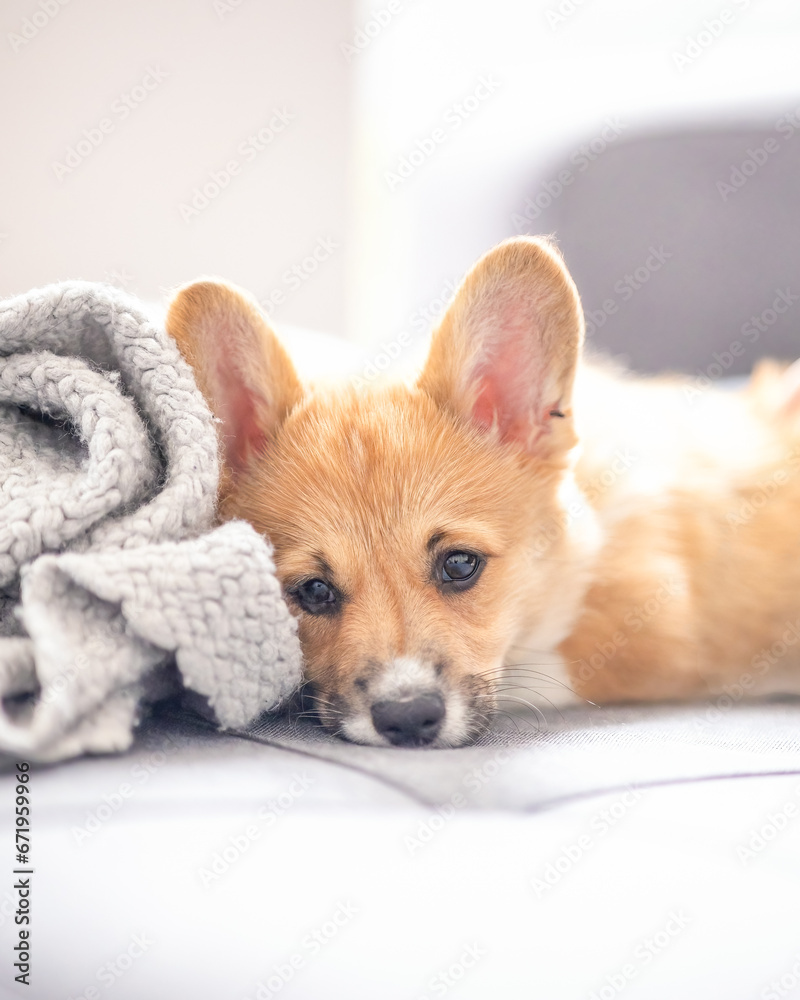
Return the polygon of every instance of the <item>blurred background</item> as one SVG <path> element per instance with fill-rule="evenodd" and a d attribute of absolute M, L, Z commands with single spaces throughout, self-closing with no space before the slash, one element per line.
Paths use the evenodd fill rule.
<path fill-rule="evenodd" d="M 4 130 L 0 216 L 0 294 L 13 294 L 56 279 L 108 280 L 150 301 L 163 301 L 174 285 L 204 274 L 221 274 L 254 292 L 278 328 L 297 326 L 339 334 L 373 352 L 397 343 L 400 365 L 416 363 L 430 327 L 467 267 L 495 242 L 516 233 L 550 233 L 559 241 L 583 295 L 590 341 L 646 371 L 673 367 L 710 378 L 747 371 L 762 353 L 791 358 L 800 354 L 800 226 L 800 6 L 776 0 L 394 0 L 168 0 L 5 0 L 0 11 L 5 50 L 0 66 Z"/>

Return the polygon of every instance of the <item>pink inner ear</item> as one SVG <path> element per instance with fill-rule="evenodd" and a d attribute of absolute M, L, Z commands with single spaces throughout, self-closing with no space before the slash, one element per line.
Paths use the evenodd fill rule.
<path fill-rule="evenodd" d="M 508 309 L 494 326 L 484 356 L 480 359 L 472 377 L 478 387 L 472 413 L 474 421 L 488 430 L 496 421 L 501 440 L 531 447 L 549 425 L 549 409 L 542 404 L 544 374 L 541 361 L 534 356 L 535 333 L 531 317 L 520 317 L 516 310 Z"/>
<path fill-rule="evenodd" d="M 256 409 L 251 394 L 243 390 L 231 403 L 230 423 L 227 419 L 224 424 L 236 430 L 234 436 L 226 441 L 226 449 L 229 465 L 237 471 L 243 469 L 247 464 L 249 459 L 263 448 L 266 437 L 255 419 Z"/>
<path fill-rule="evenodd" d="M 222 435 L 227 463 L 235 471 L 241 471 L 247 464 L 250 458 L 261 450 L 265 442 L 265 433 L 260 422 L 258 402 L 255 392 L 247 387 L 228 357 L 227 362 L 215 365 L 215 409 L 223 424 Z"/>

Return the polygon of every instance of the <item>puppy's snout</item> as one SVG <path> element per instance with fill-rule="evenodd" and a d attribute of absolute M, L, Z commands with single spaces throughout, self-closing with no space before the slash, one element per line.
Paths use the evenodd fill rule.
<path fill-rule="evenodd" d="M 439 693 L 427 693 L 404 699 L 378 701 L 372 707 L 371 713 L 375 729 L 393 744 L 399 746 L 424 746 L 434 741 L 439 733 L 445 714 L 445 702 Z"/>

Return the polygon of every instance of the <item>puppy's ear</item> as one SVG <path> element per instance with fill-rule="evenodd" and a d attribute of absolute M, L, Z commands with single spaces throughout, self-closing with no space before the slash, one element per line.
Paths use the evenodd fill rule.
<path fill-rule="evenodd" d="M 202 280 L 180 288 L 169 306 L 166 324 L 168 333 L 176 340 L 183 355 L 192 366 L 199 386 L 213 412 L 222 422 L 221 434 L 226 464 L 234 477 L 245 469 L 254 456 L 258 454 L 303 393 L 291 362 L 269 326 L 257 303 L 245 292 L 223 281 Z"/>
<path fill-rule="evenodd" d="M 430 353 L 417 385 L 442 407 L 505 441 L 521 445 L 532 455 L 545 458 L 560 456 L 575 444 L 571 405 L 572 388 L 584 330 L 583 315 L 578 294 L 557 250 L 544 239 L 514 238 L 498 245 L 479 260 L 460 286 L 433 338 Z"/>

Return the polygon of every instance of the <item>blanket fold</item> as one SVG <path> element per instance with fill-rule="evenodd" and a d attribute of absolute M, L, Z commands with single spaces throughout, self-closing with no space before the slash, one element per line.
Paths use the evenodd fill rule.
<path fill-rule="evenodd" d="M 242 521 L 215 526 L 219 450 L 213 419 L 174 343 L 133 298 L 109 286 L 67 281 L 0 302 L 0 698 L 0 750 L 38 760 L 55 760 L 87 752 L 118 751 L 129 746 L 143 703 L 159 689 L 161 677 L 176 664 L 183 685 L 207 699 L 222 727 L 242 727 L 264 711 L 278 706 L 299 685 L 301 658 L 295 623 L 283 601 L 266 540 Z"/>

